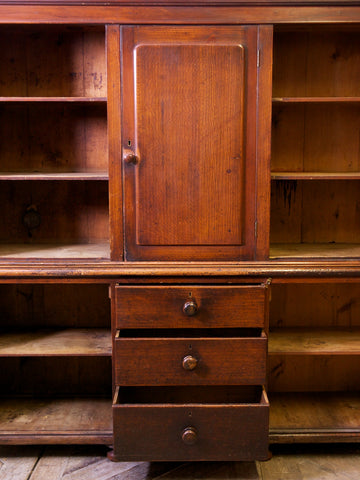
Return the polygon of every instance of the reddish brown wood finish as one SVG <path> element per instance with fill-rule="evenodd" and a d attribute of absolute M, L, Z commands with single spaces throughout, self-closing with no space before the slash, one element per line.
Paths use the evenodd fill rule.
<path fill-rule="evenodd" d="M 240 385 L 259 385 L 264 383 L 266 371 L 267 338 L 263 333 L 261 337 L 239 338 L 203 338 L 199 337 L 179 338 L 117 338 L 115 342 L 114 358 L 115 380 L 118 385 Z M 182 363 L 185 356 L 191 356 L 197 359 L 197 367 L 190 371 L 183 368 Z"/>
<path fill-rule="evenodd" d="M 267 327 L 267 289 L 258 286 L 244 287 L 257 294 L 238 295 L 237 287 L 221 284 L 242 281 L 255 283 L 272 275 L 275 283 L 308 283 L 309 291 L 317 281 L 330 285 L 324 292 L 341 298 L 334 303 L 335 319 L 351 326 L 357 303 L 360 261 L 268 261 L 269 213 L 269 169 L 272 23 L 277 31 L 276 52 L 285 45 L 285 60 L 280 62 L 280 90 L 273 93 L 280 97 L 302 96 L 275 109 L 308 110 L 312 122 L 307 120 L 307 129 L 297 127 L 308 116 L 288 114 L 286 123 L 306 134 L 307 142 L 301 139 L 299 150 L 289 147 L 283 156 L 291 163 L 297 151 L 314 151 L 330 177 L 328 158 L 320 155 L 335 138 L 331 170 L 358 172 L 356 140 L 345 140 L 357 123 L 359 52 L 357 47 L 360 1 L 324 0 L 238 0 L 150 0 L 119 1 L 0 0 L 0 18 L 3 50 L 0 54 L 1 152 L 1 197 L 0 235 L 3 242 L 51 242 L 57 251 L 59 243 L 108 241 L 107 164 L 104 27 L 107 23 L 108 125 L 111 260 L 81 261 L 81 247 L 70 261 L 60 254 L 59 259 L 1 258 L 0 279 L 15 286 L 0 288 L 3 324 L 16 329 L 40 325 L 108 327 L 105 284 L 97 290 L 96 283 L 122 282 L 147 284 L 123 305 L 119 287 L 112 303 L 112 318 L 135 331 L 133 338 L 114 338 L 117 359 L 125 359 L 125 379 L 118 363 L 115 373 L 118 381 L 158 382 L 189 382 L 188 378 L 200 377 L 191 388 L 196 391 L 200 382 L 219 384 L 217 396 L 192 395 L 193 405 L 184 391 L 161 400 L 120 400 L 114 408 L 115 428 L 115 459 L 162 460 L 167 453 L 171 459 L 253 460 L 266 458 L 268 400 L 245 396 L 230 400 L 224 384 L 237 380 L 244 383 L 265 381 L 266 338 L 221 338 L 226 327 Z M 198 210 L 182 203 L 188 179 L 176 172 L 152 164 L 147 177 L 143 225 L 138 221 L 138 242 L 165 244 L 147 256 L 128 250 L 127 264 L 123 259 L 121 147 L 130 147 L 121 136 L 121 86 L 129 70 L 120 71 L 120 25 L 143 25 L 123 28 L 137 32 L 133 40 L 121 48 L 126 53 L 137 40 L 146 38 L 138 71 L 143 101 L 147 86 L 153 99 L 170 91 L 177 110 L 186 102 L 175 95 L 182 82 L 163 69 L 164 79 L 154 87 L 154 74 L 166 49 L 180 50 L 185 63 L 196 59 L 190 70 L 195 74 L 204 62 L 208 73 L 216 60 L 213 78 L 220 86 L 211 90 L 213 108 L 205 123 L 221 130 L 235 103 L 248 109 L 240 122 L 238 118 L 212 148 L 215 160 L 221 159 L 221 140 L 229 151 L 234 144 L 253 145 L 245 178 L 240 171 L 228 189 L 220 173 L 220 202 L 213 202 L 217 186 L 204 154 L 199 171 L 207 180 L 187 198 L 197 199 Z M 0 383 L 12 398 L 2 403 L 0 442 L 108 442 L 111 435 L 105 403 L 95 415 L 95 404 L 82 396 L 110 395 L 110 358 L 76 358 L 76 352 L 61 358 L 3 358 Z M 296 408 L 280 409 L 280 417 L 296 418 L 275 432 L 278 440 L 359 439 L 359 424 L 352 405 L 338 389 L 358 390 L 358 363 L 339 355 L 324 359 L 281 352 L 272 357 L 270 387 L 286 392 L 308 390 L 309 422 L 304 432 Z M 328 241 L 334 233 L 336 241 L 357 241 L 356 184 L 348 188 L 340 175 L 329 196 L 343 198 L 338 210 L 335 200 L 325 201 L 329 188 L 303 187 L 302 199 L 307 211 L 304 234 L 310 241 Z M 173 285 L 187 293 L 187 283 L 203 285 L 199 316 L 179 319 L 170 292 L 165 298 L 166 314 L 156 319 L 156 301 L 142 297 L 151 283 Z M 323 307 L 322 315 L 315 315 L 323 300 L 318 303 L 306 289 L 295 289 L 295 306 L 279 310 L 284 320 L 271 316 L 277 326 L 307 323 L 311 335 L 312 322 L 334 323 Z M 319 411 L 339 408 L 326 433 L 316 427 L 313 390 L 334 390 L 334 402 L 324 402 Z M 205 96 L 199 85 L 207 76 L 197 75 L 198 83 L 185 85 L 193 112 L 186 118 L 191 130 L 190 143 L 198 148 L 193 119 L 200 119 L 198 104 Z M 285 242 L 299 224 L 296 201 L 289 220 L 282 209 L 273 223 L 280 240 Z M 308 24 L 312 47 L 304 70 L 307 46 L 290 43 L 298 26 L 287 33 L 279 32 L 278 24 Z M 44 222 L 38 230 L 24 232 L 19 222 L 24 208 L 39 204 Z M 180 185 L 178 199 L 170 206 L 181 215 L 166 215 L 164 195 L 148 206 L 168 184 L 173 192 L 175 183 Z M 174 150 L 182 166 L 189 149 L 179 123 L 171 120 L 171 131 L 179 131 L 183 141 Z M 191 330 L 185 338 L 177 336 L 176 327 L 189 327 L 188 320 L 197 328 L 211 327 L 210 332 Z M 13 402 L 13 396 L 54 396 L 53 406 L 35 399 Z M 139 328 L 174 328 L 170 339 Z M 176 365 L 172 365 L 173 345 L 188 347 Z M 81 401 L 64 408 L 59 396 L 81 396 Z M 184 218 L 190 218 L 192 227 L 174 235 Z M 163 229 L 152 228 L 157 212 L 162 212 Z M 95 291 L 71 286 L 73 281 L 95 285 Z M 245 232 L 245 249 L 240 253 L 235 241 Z M 275 141 L 283 146 L 291 141 L 292 135 L 280 135 Z M 349 432 L 341 432 L 344 414 L 351 419 Z M 174 31 L 188 33 L 176 47 Z M 212 206 L 211 218 L 202 223 L 197 220 Z M 225 51 L 230 54 L 232 69 L 224 68 Z M 8 418 L 27 424 L 16 431 Z M 238 188 L 242 180 L 248 190 L 246 200 Z M 206 302 L 212 302 L 211 313 L 201 316 Z M 153 188 L 159 169 L 166 178 Z M 235 137 L 235 123 L 248 137 Z M 318 23 L 331 24 L 324 37 Z M 194 423 L 177 424 L 180 417 L 199 421 Z M 306 321 L 300 318 L 298 310 L 312 313 Z M 323 171 L 312 162 L 304 171 Z M 38 155 L 39 150 L 55 152 L 55 157 Z M 322 204 L 322 214 L 314 213 L 313 204 Z M 304 77 L 295 72 L 306 73 L 308 91 L 303 91 Z M 127 172 L 143 167 L 141 156 L 140 166 L 126 165 Z M 238 225 L 228 212 L 241 213 Z M 144 139 L 155 131 L 148 122 Z M 71 421 L 83 407 L 80 423 Z M 46 287 L 28 285 L 43 282 L 56 284 Z M 59 281 L 69 283 L 69 289 L 56 286 Z M 320 101 L 318 95 L 340 95 Z M 177 444 L 188 437 L 194 445 Z M 194 242 L 190 254 L 183 247 Z M 184 170 L 193 182 L 193 170 Z M 151 152 L 156 150 L 157 142 L 151 141 Z M 178 253 L 169 255 L 173 243 Z M 230 220 L 231 233 L 223 226 Z M 186 262 L 194 258 L 208 263 Z M 227 105 L 227 96 L 237 101 Z M 208 148 L 212 134 L 203 143 Z M 283 200 L 284 188 L 276 199 Z M 311 93 L 312 100 L 300 100 Z M 236 45 L 243 40 L 244 51 Z M 284 164 L 280 170 L 293 171 Z M 203 370 L 208 360 L 211 370 Z M 283 298 L 281 291 L 273 301 Z M 199 246 L 208 252 L 199 254 Z M 246 88 L 236 89 L 243 82 Z"/>
<path fill-rule="evenodd" d="M 271 143 L 271 125 L 269 121 L 271 117 L 272 106 L 271 102 L 272 92 L 272 48 L 273 30 L 272 26 L 262 26 L 258 32 L 258 95 L 257 118 L 257 174 L 256 209 L 256 254 L 255 258 L 258 260 L 266 260 L 269 256 L 269 246 L 270 214 L 268 206 L 270 203 L 271 194 L 270 187 L 270 175 Z"/>
<path fill-rule="evenodd" d="M 125 197 L 125 259 L 189 260 L 253 258 L 255 237 L 256 135 L 257 29 L 253 27 L 173 27 L 169 28 L 123 27 L 124 118 L 123 143 L 124 158 L 129 153 L 136 156 L 135 163 L 124 161 Z"/>
<path fill-rule="evenodd" d="M 200 6 L 187 7 L 183 6 L 122 6 L 83 6 L 76 5 L 65 8 L 60 5 L 20 5 L 0 5 L 0 23 L 9 24 L 25 23 L 36 24 L 40 23 L 63 24 L 136 24 L 160 24 L 195 25 L 204 24 L 213 25 L 226 24 L 230 25 L 261 24 L 307 24 L 311 18 L 311 23 L 354 23 L 360 19 L 360 8 L 357 1 L 349 5 L 342 8 L 333 4 L 328 6 L 319 4 L 294 6 L 284 5 L 279 6 L 270 4 L 262 6 L 258 5 L 252 7 L 241 5 L 237 6 L 233 5 L 213 6 L 206 7 Z"/>
<path fill-rule="evenodd" d="M 314 4 L 312 3 L 329 5 L 334 4 L 339 6 L 342 5 L 355 5 L 359 4 L 359 0 L 315 0 L 284 0 L 219 0 L 152 0 L 148 1 L 144 0 L 87 0 L 83 1 L 79 0 L 26 0 L 28 5 L 60 5 L 64 6 L 79 5 L 107 5 L 142 5 L 146 6 L 167 5 L 193 6 L 200 5 L 216 5 L 220 6 L 233 4 L 238 5 L 244 4 L 248 6 L 257 5 L 299 5 Z M 25 0 L 1 0 L 0 5 L 6 5 L 23 4 Z"/>
<path fill-rule="evenodd" d="M 122 212 L 123 208 L 122 187 L 118 180 L 122 175 L 121 148 L 121 89 L 120 66 L 120 28 L 116 25 L 114 26 L 108 25 L 106 30 L 108 86 L 108 131 L 109 153 L 109 175 L 110 179 L 109 186 L 110 237 L 110 250 L 111 259 L 119 261 L 123 259 L 123 217 Z"/>
<path fill-rule="evenodd" d="M 168 287 L 160 286 L 117 286 L 116 291 L 116 327 L 121 329 L 128 328 L 228 328 L 263 328 L 266 297 L 266 284 L 250 286 L 172 286 Z M 187 316 L 183 310 L 185 303 L 191 300 L 197 305 L 197 313 L 192 316 Z"/>
<path fill-rule="evenodd" d="M 211 404 L 205 397 L 201 403 L 176 404 L 176 401 L 171 404 L 116 404 L 113 408 L 115 431 L 114 441 L 115 445 L 114 456 L 116 460 L 164 460 L 164 451 L 168 459 L 174 461 L 205 460 L 250 460 L 257 459 L 264 460 L 268 458 L 267 442 L 268 416 L 269 405 L 265 393 L 261 397 L 245 403 Z M 191 427 L 196 431 L 196 439 L 194 444 L 190 445 L 184 444 L 182 437 L 184 430 Z"/>

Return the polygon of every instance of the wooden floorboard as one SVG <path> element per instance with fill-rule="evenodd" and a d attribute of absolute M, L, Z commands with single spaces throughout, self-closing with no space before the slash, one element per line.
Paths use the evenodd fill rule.
<path fill-rule="evenodd" d="M 360 480 L 360 445 L 346 444 L 340 445 L 284 445 L 272 446 L 273 456 L 269 462 L 198 462 L 185 463 L 111 462 L 106 458 L 107 448 L 94 446 L 52 446 L 44 447 L 22 446 L 0 446 L 0 480 Z"/>
<path fill-rule="evenodd" d="M 41 447 L 0 447 L 0 480 L 27 480 L 29 479 L 41 453 Z"/>

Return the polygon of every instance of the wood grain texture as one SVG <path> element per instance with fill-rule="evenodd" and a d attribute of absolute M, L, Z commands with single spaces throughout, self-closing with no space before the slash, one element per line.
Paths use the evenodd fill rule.
<path fill-rule="evenodd" d="M 8 398 L 25 397 L 32 398 L 61 398 L 103 396 L 111 397 L 111 358 L 107 356 L 60 356 L 28 357 L 3 357 L 1 361 L 2 369 L 0 376 L 1 383 Z"/>
<path fill-rule="evenodd" d="M 337 247 L 338 244 L 350 244 L 349 254 L 351 254 L 351 244 L 358 244 L 360 219 L 356 206 L 359 189 L 359 181 L 350 181 L 334 180 L 327 182 L 316 180 L 309 182 L 299 182 L 289 181 L 276 182 L 272 198 L 272 207 L 273 220 L 271 233 L 272 243 L 284 243 L 309 245 L 314 244 L 316 250 L 316 244 L 328 244 L 329 252 L 332 248 L 340 250 L 334 256 L 342 256 L 341 247 Z M 325 246 L 323 254 L 327 255 L 327 250 Z M 318 256 L 322 254 L 318 248 Z"/>
<path fill-rule="evenodd" d="M 152 0 L 148 1 L 142 0 L 87 0 L 83 1 L 77 0 L 27 0 L 27 3 L 31 5 L 61 5 L 65 6 L 76 5 L 124 5 L 148 5 L 152 6 L 161 5 L 178 5 L 182 6 L 209 5 L 216 5 L 220 6 L 233 4 L 238 5 L 244 4 L 248 6 L 255 5 L 291 5 L 320 4 L 329 5 L 333 4 L 340 5 L 347 5 L 358 4 L 358 0 L 274 0 L 225 0 L 195 0 Z M 1 0 L 0 5 L 23 4 L 23 0 Z"/>
<path fill-rule="evenodd" d="M 323 103 L 290 103 L 274 105 L 273 118 L 272 170 L 277 171 L 322 172 L 326 173 L 341 172 L 359 172 L 360 166 L 358 147 L 357 125 L 359 124 L 359 110 L 358 105 L 352 102 L 325 102 Z M 347 128 L 340 127 L 345 124 Z"/>
<path fill-rule="evenodd" d="M 190 259 L 251 258 L 253 253 L 255 226 L 254 194 L 255 182 L 255 165 L 252 160 L 256 155 L 255 143 L 256 101 L 256 29 L 248 28 L 148 28 L 144 27 L 133 29 L 124 27 L 124 127 L 123 148 L 130 151 L 140 159 L 136 165 L 124 163 L 125 181 L 125 234 L 127 259 Z M 136 63 L 136 74 L 132 69 Z"/>
<path fill-rule="evenodd" d="M 360 329 L 324 329 L 316 327 L 314 328 L 290 328 L 272 329 L 269 341 L 269 355 L 277 354 L 292 355 L 352 355 L 360 355 Z"/>
<path fill-rule="evenodd" d="M 278 31 L 274 37 L 274 76 L 273 91 L 274 97 L 358 97 L 360 93 L 358 80 L 360 73 L 360 55 L 357 46 L 359 42 L 359 31 L 352 29 L 342 29 L 330 31 L 320 27 L 316 29 L 306 28 L 301 31 Z"/>
<path fill-rule="evenodd" d="M 115 342 L 114 358 L 115 362 L 115 380 L 118 385 L 216 385 L 238 385 L 245 384 L 250 385 L 263 384 L 265 380 L 267 340 L 264 334 L 257 338 L 170 338 L 158 339 L 136 338 L 118 338 Z M 191 355 L 197 359 L 197 367 L 191 371 L 185 370 L 182 366 L 183 358 Z"/>
<path fill-rule="evenodd" d="M 7 447 L 1 447 L 0 452 L 0 480 L 28 480 L 41 454 L 41 447 L 37 446 L 28 448 L 18 447 L 15 452 Z"/>
<path fill-rule="evenodd" d="M 43 103 L 47 102 L 62 103 L 80 103 L 78 104 L 87 103 L 106 103 L 107 100 L 106 97 L 85 97 L 77 96 L 79 97 L 65 96 L 18 96 L 20 97 L 12 96 L 2 96 L 0 99 L 0 103 Z"/>
<path fill-rule="evenodd" d="M 108 181 L 109 177 L 107 171 L 100 171 L 95 172 L 80 172 L 58 173 L 38 173 L 40 172 L 26 173 L 27 172 L 20 173 L 0 172 L 0 180 L 13 181 L 27 181 L 31 180 L 36 181 L 40 180 L 53 181 L 59 180 L 72 181 L 80 181 L 87 180 L 94 181 L 101 180 Z"/>
<path fill-rule="evenodd" d="M 98 356 L 111 356 L 111 334 L 110 330 L 102 329 L 68 329 L 64 330 L 33 330 L 30 332 L 13 332 L 0 334 L 0 356 L 14 356 L 18 357 L 31 356 Z"/>
<path fill-rule="evenodd" d="M 90 102 L 82 104 L 54 102 L 17 103 L 13 102 L 0 104 L 0 151 L 2 159 L 1 171 L 11 173 L 42 173 L 57 174 L 77 172 L 95 173 L 107 171 L 108 167 L 107 150 L 106 111 L 106 105 L 95 102 Z"/>
<path fill-rule="evenodd" d="M 46 284 L 35 284 L 31 282 L 27 284 L 1 285 L 0 292 L 1 328 L 7 330 L 13 329 L 19 331 L 28 330 L 30 326 L 35 329 L 85 328 L 104 329 L 109 329 L 111 324 L 110 315 L 110 303 L 108 297 L 108 285 L 90 284 L 86 285 L 66 283 Z"/>
<path fill-rule="evenodd" d="M 298 392 L 327 391 L 331 392 L 342 391 L 358 391 L 358 380 L 360 373 L 360 366 L 356 356 L 346 355 L 304 355 L 303 352 L 297 355 L 277 354 L 270 355 L 268 360 L 269 376 L 269 391 L 278 392 Z"/>
<path fill-rule="evenodd" d="M 1 399 L 0 428 L 0 443 L 5 444 L 47 444 L 58 443 L 67 444 L 71 443 L 90 444 L 110 444 L 112 440 L 112 430 L 111 399 L 101 398 L 50 398 L 37 399 Z"/>
<path fill-rule="evenodd" d="M 336 434 L 342 434 L 351 433 L 356 434 L 359 438 L 360 432 L 360 398 L 357 392 L 353 393 L 340 392 L 332 393 L 327 392 L 323 393 L 269 393 L 271 405 L 270 414 L 270 431 L 271 435 L 293 435 L 293 440 L 298 435 L 307 435 L 310 441 L 311 434 L 321 434 L 334 435 L 333 439 L 336 440 Z"/>
<path fill-rule="evenodd" d="M 127 286 L 117 286 L 116 291 L 116 316 L 115 323 L 118 328 L 233 328 L 264 328 L 266 285 L 249 286 L 213 286 L 209 287 L 192 285 L 186 287 L 178 286 L 149 286 L 145 287 Z M 184 304 L 190 300 L 195 301 L 198 310 L 194 316 L 189 317 L 183 311 Z"/>
<path fill-rule="evenodd" d="M 340 479 L 343 480 L 356 480 L 360 462 L 359 448 L 355 445 L 333 446 L 329 445 L 323 446 L 319 445 L 297 446 L 285 446 L 273 449 L 274 455 L 270 462 L 264 462 L 258 465 L 260 476 L 263 480 L 309 480 L 313 479 L 332 480 Z"/>
<path fill-rule="evenodd" d="M 2 182 L 0 193 L 1 202 L 11 201 L 12 209 L 6 209 L 0 219 L 0 242 L 4 244 L 43 244 L 60 243 L 64 244 L 101 243 L 108 242 L 109 236 L 108 191 L 106 182 L 68 182 L 56 181 L 52 182 L 40 181 L 35 184 L 31 181 L 27 182 Z M 32 223 L 31 219 L 35 216 L 36 223 Z M 26 219 L 27 215 L 31 216 L 28 223 Z"/>
<path fill-rule="evenodd" d="M 358 244 L 346 243 L 347 244 L 341 243 L 291 243 L 272 243 L 270 250 L 270 258 L 274 260 L 279 259 L 296 259 L 300 260 L 311 259 L 356 259 L 360 257 L 360 249 Z"/>
<path fill-rule="evenodd" d="M 257 118 L 257 166 L 256 217 L 257 221 L 256 238 L 256 259 L 261 260 L 268 259 L 269 255 L 270 213 L 268 206 L 270 204 L 271 192 L 271 183 L 269 178 L 271 159 L 271 128 L 270 121 L 272 112 L 271 107 L 272 86 L 273 40 L 273 27 L 260 26 L 258 32 L 258 83 Z"/>
<path fill-rule="evenodd" d="M 360 180 L 360 172 L 356 171 L 352 172 L 332 172 L 312 171 L 307 172 L 287 171 L 280 171 L 282 172 L 273 171 L 271 174 L 271 178 L 274 180 L 302 180 L 306 181 L 311 180 Z"/>
<path fill-rule="evenodd" d="M 59 244 L 59 243 L 54 242 L 50 244 L 46 243 L 33 244 L 0 244 L 0 258 L 5 259 L 31 259 L 36 260 L 40 259 L 57 260 L 67 260 L 71 259 L 74 261 L 81 259 L 110 259 L 110 250 L 109 243 L 63 243 Z"/>
<path fill-rule="evenodd" d="M 322 97 L 274 97 L 272 100 L 273 104 L 292 103 L 360 103 L 360 97 L 351 96 L 347 97 L 337 96 L 333 97 L 326 96 Z"/>
<path fill-rule="evenodd" d="M 120 27 L 116 25 L 112 26 L 108 25 L 106 30 L 107 63 L 108 95 L 108 137 L 109 159 L 109 204 L 110 226 L 110 247 L 112 260 L 123 260 L 124 256 L 123 233 L 123 191 L 122 168 L 121 154 L 122 128 L 121 73 L 120 47 Z"/>
<path fill-rule="evenodd" d="M 7 475 L 1 480 L 100 480 L 136 480 L 153 480 L 161 478 L 172 480 L 181 478 L 185 479 L 221 480 L 225 479 L 258 480 L 310 480 L 314 478 L 322 478 L 326 480 L 357 480 L 359 468 L 359 447 L 355 445 L 317 445 L 272 446 L 272 460 L 265 462 L 184 462 L 170 463 L 160 462 L 128 462 L 114 463 L 106 461 L 106 448 L 97 446 L 66 446 L 41 448 L 37 447 L 1 447 L 0 452 L 2 467 Z M 27 476 L 32 470 L 31 458 L 38 462 L 35 466 L 30 478 Z"/>
<path fill-rule="evenodd" d="M 105 6 L 90 5 L 86 6 L 73 5 L 66 8 L 60 5 L 37 5 L 21 4 L 21 8 L 17 5 L 0 5 L 0 22 L 5 24 L 14 23 L 24 23 L 37 24 L 42 23 L 86 25 L 91 24 L 162 24 L 179 25 L 190 24 L 194 25 L 205 24 L 226 24 L 230 25 L 239 24 L 296 24 L 309 22 L 310 17 L 314 23 L 342 23 L 353 24 L 359 21 L 360 15 L 360 8 L 355 0 L 354 4 L 340 7 L 331 4 L 325 8 L 319 4 L 297 6 L 295 10 L 292 5 L 277 5 L 255 6 L 251 8 L 247 6 L 209 6 L 205 8 L 198 6 L 193 7 L 189 16 L 189 7 L 173 6 L 157 6 L 151 7 L 145 6 L 113 6 L 109 8 Z"/>
<path fill-rule="evenodd" d="M 268 407 L 267 398 L 265 394 L 254 404 L 212 405 L 190 405 L 117 405 L 113 407 L 115 429 L 114 440 L 114 455 L 117 460 L 143 459 L 156 460 L 161 460 L 165 458 L 177 461 L 186 460 L 235 460 L 266 459 L 268 454 L 267 447 Z M 182 440 L 182 432 L 191 425 L 198 433 L 197 441 L 192 445 L 186 445 Z"/>
<path fill-rule="evenodd" d="M 331 283 L 292 284 L 272 285 L 271 289 L 272 299 L 270 306 L 270 326 L 272 329 L 282 327 L 289 329 L 294 328 L 303 328 L 305 329 L 318 328 L 326 330 L 330 328 L 335 329 L 336 327 L 339 331 L 351 329 L 353 326 L 356 330 L 360 325 L 360 295 L 359 284 L 350 282 L 349 279 L 344 279 L 342 283 L 332 281 Z"/>
<path fill-rule="evenodd" d="M 34 27 L 22 25 L 15 27 L 1 29 L 0 38 L 2 44 L 6 44 L 8 48 L 2 50 L 0 54 L 0 62 L 2 66 L 0 78 L 0 96 L 56 97 L 67 96 L 82 97 L 106 97 L 105 37 L 103 28 L 91 29 L 39 26 Z"/>

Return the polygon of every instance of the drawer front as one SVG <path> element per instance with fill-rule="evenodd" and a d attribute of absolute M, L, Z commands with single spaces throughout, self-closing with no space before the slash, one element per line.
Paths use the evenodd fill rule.
<path fill-rule="evenodd" d="M 263 284 L 251 286 L 225 286 L 203 287 L 194 286 L 184 287 L 172 286 L 168 287 L 160 286 L 141 287 L 121 286 L 116 287 L 116 328 L 228 328 L 245 327 L 263 328 L 265 321 L 265 311 L 267 286 Z"/>
<path fill-rule="evenodd" d="M 181 338 L 177 339 L 169 338 L 160 339 L 132 338 L 116 338 L 115 343 L 115 380 L 118 385 L 215 385 L 257 385 L 265 383 L 266 367 L 267 339 L 263 332 L 261 337 L 241 338 Z"/>
<path fill-rule="evenodd" d="M 264 392 L 261 402 L 255 404 L 221 405 L 150 405 L 132 405 L 126 404 L 113 406 L 114 429 L 114 452 L 116 459 L 127 461 L 133 460 L 140 461 L 187 461 L 196 460 L 243 461 L 264 460 L 268 459 L 268 429 L 269 405 Z"/>

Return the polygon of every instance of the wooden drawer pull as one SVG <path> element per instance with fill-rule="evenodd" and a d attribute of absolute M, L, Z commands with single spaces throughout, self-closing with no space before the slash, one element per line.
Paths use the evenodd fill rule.
<path fill-rule="evenodd" d="M 195 369 L 197 365 L 198 361 L 196 358 L 190 355 L 188 355 L 184 357 L 182 362 L 182 366 L 185 370 L 189 370 L 190 371 Z"/>
<path fill-rule="evenodd" d="M 183 431 L 181 437 L 184 444 L 189 445 L 194 445 L 197 441 L 198 436 L 197 433 L 196 429 L 193 427 L 186 427 Z"/>
<path fill-rule="evenodd" d="M 188 300 L 190 301 L 186 301 L 183 307 L 183 312 L 188 316 L 193 316 L 197 314 L 198 310 L 198 306 L 195 300 Z"/>

